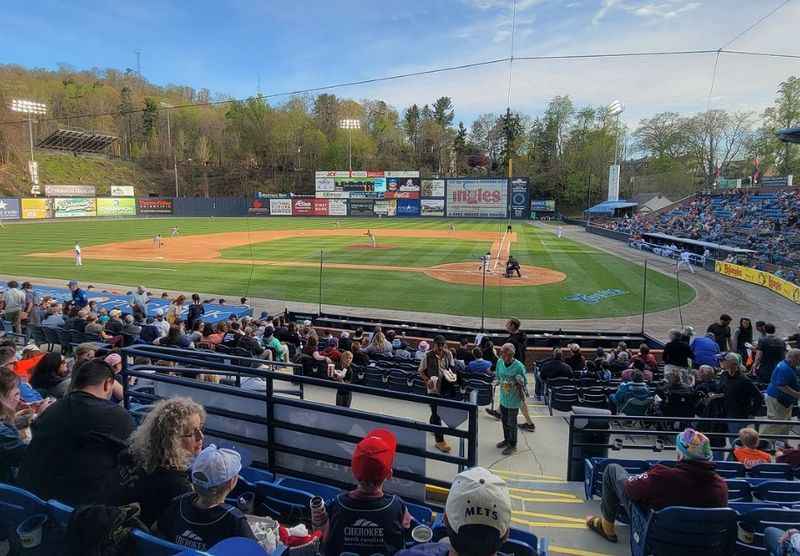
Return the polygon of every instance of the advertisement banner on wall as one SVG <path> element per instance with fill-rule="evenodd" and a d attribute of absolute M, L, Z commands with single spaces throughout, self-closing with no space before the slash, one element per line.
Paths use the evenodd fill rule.
<path fill-rule="evenodd" d="M 549 199 L 545 199 L 541 200 L 531 200 L 531 212 L 555 212 L 555 200 Z"/>
<path fill-rule="evenodd" d="M 418 177 L 388 177 L 386 180 L 386 188 L 385 199 L 420 199 L 420 181 Z"/>
<path fill-rule="evenodd" d="M 319 189 L 316 193 L 316 197 L 320 198 L 335 199 L 345 199 L 349 198 L 351 194 L 345 192 L 329 191 L 319 191 Z"/>
<path fill-rule="evenodd" d="M 396 213 L 398 217 L 413 217 L 420 216 L 421 211 L 420 202 L 418 199 L 398 199 L 397 204 Z"/>
<path fill-rule="evenodd" d="M 335 191 L 335 177 L 316 177 L 315 180 L 315 187 L 317 192 L 331 192 Z"/>
<path fill-rule="evenodd" d="M 20 203 L 19 199 L 13 198 L 0 198 L 0 219 L 20 219 L 21 217 Z"/>
<path fill-rule="evenodd" d="M 328 216 L 329 206 L 329 200 L 325 198 L 313 198 L 312 201 L 312 216 Z"/>
<path fill-rule="evenodd" d="M 426 217 L 443 217 L 444 215 L 445 204 L 444 199 L 421 199 L 421 216 Z"/>
<path fill-rule="evenodd" d="M 445 197 L 445 180 L 441 179 L 426 179 L 421 181 L 421 193 L 422 197 Z"/>
<path fill-rule="evenodd" d="M 446 195 L 447 199 L 446 210 L 448 217 L 465 217 L 506 218 L 508 213 L 508 184 L 506 179 L 488 179 L 469 178 L 465 179 L 446 179 Z"/>
<path fill-rule="evenodd" d="M 292 200 L 287 198 L 282 199 L 269 199 L 269 211 L 272 216 L 290 216 L 293 214 L 292 209 Z"/>
<path fill-rule="evenodd" d="M 134 197 L 135 195 L 133 186 L 119 186 L 111 185 L 110 188 L 110 193 L 112 197 Z"/>
<path fill-rule="evenodd" d="M 137 198 L 137 213 L 140 215 L 156 215 L 173 214 L 173 199 L 143 198 Z"/>
<path fill-rule="evenodd" d="M 97 216 L 136 216 L 136 206 L 135 199 L 131 197 L 118 197 L 116 198 L 97 198 Z"/>
<path fill-rule="evenodd" d="M 96 196 L 96 187 L 91 185 L 45 185 L 45 195 L 49 197 L 92 197 Z"/>
<path fill-rule="evenodd" d="M 375 215 L 374 206 L 375 201 L 371 199 L 350 199 L 349 203 L 351 216 L 360 216 L 371 217 Z"/>
<path fill-rule="evenodd" d="M 22 218 L 25 219 L 46 219 L 52 217 L 52 208 L 51 199 L 39 198 L 24 198 L 21 200 Z"/>
<path fill-rule="evenodd" d="M 396 211 L 397 201 L 393 199 L 391 200 L 376 200 L 374 204 L 374 211 L 375 215 L 380 216 L 386 216 L 391 217 L 396 216 Z"/>
<path fill-rule="evenodd" d="M 55 218 L 80 217 L 92 217 L 96 216 L 97 209 L 96 198 L 90 198 L 72 197 L 70 198 L 57 198 L 53 199 L 53 209 Z"/>
<path fill-rule="evenodd" d="M 529 205 L 529 191 L 527 178 L 512 178 L 511 183 L 510 204 L 511 218 L 516 219 L 526 219 L 530 216 Z"/>
<path fill-rule="evenodd" d="M 292 216 L 313 216 L 313 198 L 294 198 L 291 200 L 292 206 Z"/>
<path fill-rule="evenodd" d="M 782 279 L 768 272 L 759 270 L 730 263 L 715 261 L 715 271 L 718 273 L 767 288 L 780 295 L 800 305 L 800 287 L 788 281 Z"/>
<path fill-rule="evenodd" d="M 328 202 L 328 212 L 329 216 L 347 216 L 348 213 L 347 208 L 347 201 L 343 199 L 330 199 Z"/>
<path fill-rule="evenodd" d="M 269 200 L 265 199 L 257 199 L 259 198 L 251 200 L 248 210 L 248 214 L 254 216 L 267 216 L 270 214 L 269 207 Z"/>

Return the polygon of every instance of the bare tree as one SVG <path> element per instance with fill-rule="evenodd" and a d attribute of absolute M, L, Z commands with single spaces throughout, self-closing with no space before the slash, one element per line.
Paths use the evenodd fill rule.
<path fill-rule="evenodd" d="M 704 187 L 708 187 L 713 184 L 719 172 L 723 172 L 728 164 L 744 153 L 745 148 L 752 132 L 752 114 L 748 112 L 742 112 L 730 113 L 724 110 L 711 110 L 686 119 L 685 125 L 688 153 L 695 163 L 698 173 L 702 175 Z"/>

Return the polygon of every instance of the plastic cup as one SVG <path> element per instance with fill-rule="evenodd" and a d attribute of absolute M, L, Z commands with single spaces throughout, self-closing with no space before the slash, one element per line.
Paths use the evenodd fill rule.
<path fill-rule="evenodd" d="M 239 498 L 237 502 L 238 507 L 243 513 L 247 514 L 251 514 L 254 512 L 255 496 L 255 492 L 244 492 Z"/>
<path fill-rule="evenodd" d="M 40 545 L 42 540 L 43 528 L 48 519 L 47 515 L 43 514 L 34 514 L 26 519 L 18 526 L 16 531 L 20 541 L 21 546 L 26 549 L 35 548 Z"/>
<path fill-rule="evenodd" d="M 427 543 L 431 541 L 433 537 L 433 532 L 431 528 L 425 525 L 418 525 L 412 529 L 411 534 L 413 540 L 418 543 Z"/>

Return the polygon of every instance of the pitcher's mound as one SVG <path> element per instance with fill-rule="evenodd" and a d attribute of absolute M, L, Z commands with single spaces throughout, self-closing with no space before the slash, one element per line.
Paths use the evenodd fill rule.
<path fill-rule="evenodd" d="M 347 247 L 350 249 L 391 249 L 396 247 L 396 245 L 380 243 L 376 244 L 374 247 L 368 243 L 360 243 L 358 244 L 351 244 Z"/>
<path fill-rule="evenodd" d="M 521 278 L 514 273 L 511 278 L 504 278 L 505 265 L 498 265 L 495 271 L 486 273 L 486 285 L 494 287 L 536 286 L 560 282 L 566 279 L 566 274 L 548 268 L 526 265 L 521 265 Z M 483 273 L 478 262 L 468 263 L 453 263 L 436 266 L 424 271 L 429 277 L 449 283 L 468 285 L 482 285 Z"/>

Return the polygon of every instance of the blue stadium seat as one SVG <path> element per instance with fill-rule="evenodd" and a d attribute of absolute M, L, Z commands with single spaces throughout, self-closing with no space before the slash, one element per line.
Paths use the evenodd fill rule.
<path fill-rule="evenodd" d="M 737 556 L 763 556 L 768 553 L 764 545 L 764 530 L 768 527 L 776 527 L 780 529 L 796 528 L 800 522 L 800 510 L 767 508 L 753 510 L 739 517 L 739 526 L 745 534 L 739 535 L 736 550 Z M 742 542 L 748 535 L 752 535 L 752 542 Z"/>
<path fill-rule="evenodd" d="M 751 511 L 759 509 L 780 509 L 784 507 L 778 503 L 770 502 L 729 502 L 728 507 L 735 510 L 739 515 L 743 515 Z"/>
<path fill-rule="evenodd" d="M 729 508 L 710 508 L 670 507 L 658 511 L 646 510 L 634 504 L 631 513 L 631 522 L 630 543 L 632 556 L 731 556 L 734 552 L 737 534 L 737 513 Z"/>
<path fill-rule="evenodd" d="M 328 485 L 312 481 L 289 477 L 281 477 L 274 482 L 275 485 L 309 493 L 315 496 L 319 496 L 327 501 L 332 499 L 339 494 L 342 490 L 338 488 Z"/>
<path fill-rule="evenodd" d="M 259 507 L 266 511 L 269 516 L 279 520 L 280 522 L 292 525 L 310 517 L 309 503 L 314 494 L 308 492 L 280 486 L 272 483 L 255 482 L 256 496 L 259 502 Z"/>
<path fill-rule="evenodd" d="M 49 500 L 47 503 L 47 513 L 56 523 L 66 528 L 68 524 L 74 508 L 55 500 Z"/>
<path fill-rule="evenodd" d="M 240 472 L 240 476 L 252 483 L 260 482 L 274 482 L 274 474 L 268 471 L 252 467 L 245 467 Z"/>
<path fill-rule="evenodd" d="M 746 480 L 738 479 L 726 479 L 726 483 L 728 488 L 728 496 L 729 502 L 748 502 L 752 501 L 752 489 L 750 484 Z"/>
<path fill-rule="evenodd" d="M 800 481 L 769 480 L 757 485 L 752 488 L 753 494 L 759 499 L 763 501 L 769 501 L 790 504 L 800 503 Z"/>
<path fill-rule="evenodd" d="M 591 500 L 593 496 L 600 496 L 602 493 L 602 479 L 605 468 L 608 464 L 613 463 L 620 465 L 630 474 L 638 474 L 643 473 L 652 467 L 652 462 L 644 460 L 634 460 L 603 458 L 587 458 L 584 462 L 585 475 L 584 484 L 585 496 L 587 500 Z"/>
<path fill-rule="evenodd" d="M 183 547 L 156 537 L 137 529 L 132 533 L 135 556 L 173 556 L 180 553 L 184 555 L 202 555 L 202 552 L 187 550 Z"/>
<path fill-rule="evenodd" d="M 433 513 L 431 509 L 425 506 L 406 502 L 407 509 L 416 522 L 430 526 L 433 521 Z"/>
<path fill-rule="evenodd" d="M 747 470 L 747 477 L 757 478 L 783 480 L 792 480 L 794 477 L 794 471 L 791 465 L 779 463 L 767 463 L 754 466 L 751 469 Z"/>

